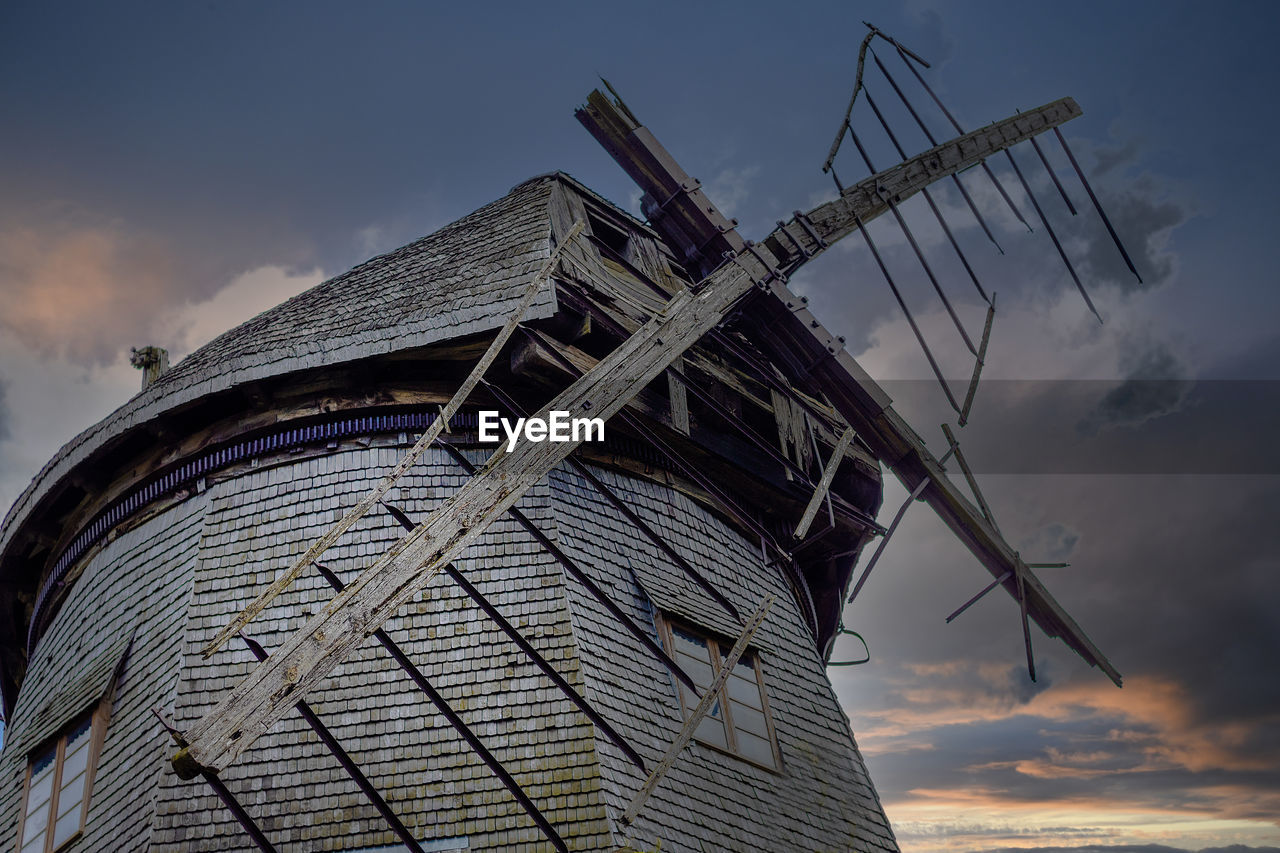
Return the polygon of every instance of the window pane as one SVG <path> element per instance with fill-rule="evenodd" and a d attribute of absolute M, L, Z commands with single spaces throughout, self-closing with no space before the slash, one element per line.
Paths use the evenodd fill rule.
<path fill-rule="evenodd" d="M 63 763 L 62 778 L 63 789 L 65 790 L 71 781 L 82 774 L 86 769 L 89 755 L 88 740 L 84 739 L 72 752 L 69 746 Z"/>
<path fill-rule="evenodd" d="M 46 791 L 43 801 L 37 803 L 29 800 L 24 826 L 23 838 L 24 842 L 28 842 L 38 835 L 42 837 L 49 820 L 49 790 Z M 51 777 L 45 781 L 46 789 L 50 789 L 52 785 Z"/>
<path fill-rule="evenodd" d="M 735 734 L 737 739 L 738 751 L 745 757 L 764 765 L 771 767 L 775 766 L 775 762 L 771 744 L 769 740 L 757 736 L 748 732 L 736 729 Z"/>
<path fill-rule="evenodd" d="M 727 682 L 727 689 L 731 698 L 759 710 L 763 710 L 763 703 L 753 662 L 744 663 L 740 661 L 735 667 Z"/>
<path fill-rule="evenodd" d="M 695 730 L 695 738 L 722 748 L 727 748 L 727 741 L 724 724 L 719 701 L 717 701 Z"/>
<path fill-rule="evenodd" d="M 675 661 L 694 682 L 701 687 L 709 686 L 713 680 L 711 664 L 705 656 L 701 659 L 695 658 L 680 652 L 675 655 Z"/>
<path fill-rule="evenodd" d="M 80 829 L 80 813 L 79 808 L 61 818 L 55 823 L 53 843 L 55 849 L 74 835 Z"/>
<path fill-rule="evenodd" d="M 56 755 L 56 745 L 32 760 L 32 767 L 31 771 L 33 779 L 42 773 L 51 772 Z"/>
<path fill-rule="evenodd" d="M 764 714 L 759 711 L 734 701 L 731 707 L 735 731 L 744 731 L 752 733 L 760 737 L 768 738 L 767 725 Z"/>
<path fill-rule="evenodd" d="M 29 831 L 24 829 L 24 835 L 28 842 L 21 848 L 21 853 L 38 853 L 44 849 L 45 834 L 42 829 L 34 835 Z"/>
<path fill-rule="evenodd" d="M 41 811 L 43 806 L 48 803 L 52 793 L 53 777 L 53 769 L 51 764 L 46 770 L 42 771 L 39 777 L 33 777 L 28 791 L 27 810 L 28 815 Z"/>
<path fill-rule="evenodd" d="M 74 810 L 78 815 L 83 798 L 87 776 L 82 771 L 80 774 L 65 780 L 60 792 L 58 803 L 58 818 Z"/>
<path fill-rule="evenodd" d="M 695 634 L 689 632 L 676 625 L 672 625 L 671 629 L 675 647 L 674 651 L 678 654 L 684 654 L 710 663 L 710 654 L 705 639 Z"/>
<path fill-rule="evenodd" d="M 87 740 L 91 729 L 92 717 L 87 717 L 67 736 L 68 744 L 68 751 L 76 745 Z"/>

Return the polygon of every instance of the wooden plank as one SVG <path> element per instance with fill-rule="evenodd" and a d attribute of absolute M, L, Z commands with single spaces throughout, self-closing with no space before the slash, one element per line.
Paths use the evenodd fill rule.
<path fill-rule="evenodd" d="M 484 354 L 433 423 L 393 469 L 331 528 L 311 545 L 290 567 L 270 584 L 202 649 L 203 656 L 207 658 L 244 627 L 299 576 L 304 569 L 317 559 L 376 504 L 422 456 L 443 430 L 482 378 L 521 321 L 557 263 L 563 249 L 572 243 L 584 226 L 580 219 L 571 228 L 528 285 L 517 306 L 511 313 Z"/>
<path fill-rule="evenodd" d="M 683 383 L 678 380 L 672 373 L 683 373 L 683 359 L 677 359 L 672 365 L 667 374 L 671 421 L 675 429 L 685 435 L 690 435 L 690 419 L 686 389 Z"/>
<path fill-rule="evenodd" d="M 721 691 L 741 657 L 754 634 L 762 623 L 769 609 L 776 600 L 776 596 L 771 595 L 766 597 L 746 623 L 742 632 L 721 665 L 721 669 L 688 718 L 661 760 L 629 803 L 619 822 L 626 826 L 631 824 L 664 775 L 669 771 L 691 739 L 697 727 L 716 702 L 721 698 Z"/>
<path fill-rule="evenodd" d="M 523 442 L 508 452 L 500 448 L 474 477 L 294 634 L 189 730 L 186 746 L 172 760 L 182 778 L 192 778 L 203 770 L 216 772 L 234 761 L 355 648 L 429 581 L 581 442 Z M 763 246 L 722 267 L 696 287 L 679 291 L 663 310 L 535 416 L 547 419 L 551 411 L 608 419 L 693 344 L 743 303 L 745 296 L 761 294 L 755 283 L 767 278 L 770 250 Z M 940 157 L 933 150 L 850 188 L 824 225 L 830 235 L 818 251 L 885 209 L 874 189 L 892 175 L 909 174 L 911 179 L 894 181 L 900 193 L 917 192 L 937 177 L 922 159 Z M 990 128 L 1031 121 L 1026 113 L 960 138 L 945 169 L 958 170 L 988 155 L 992 145 L 1012 145 L 1022 138 L 1017 131 L 995 133 Z M 884 416 L 888 397 L 850 359 L 834 363 L 843 369 L 838 382 L 885 401 L 877 411 Z M 909 449 L 910 430 L 903 423 L 899 429 L 877 431 Z M 867 420 L 861 407 L 845 418 L 865 438 L 859 422 Z M 786 312 L 794 320 L 801 311 Z"/>
<path fill-rule="evenodd" d="M 849 428 L 844 432 L 836 446 L 820 480 L 793 534 L 795 540 L 803 539 L 812 523 L 834 479 L 836 471 L 855 436 L 853 429 Z"/>

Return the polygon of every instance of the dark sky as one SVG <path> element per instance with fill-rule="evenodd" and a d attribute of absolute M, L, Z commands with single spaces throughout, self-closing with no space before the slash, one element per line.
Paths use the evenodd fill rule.
<path fill-rule="evenodd" d="M 1106 322 L 1091 317 L 1039 225 L 1028 234 L 977 172 L 963 178 L 1007 254 L 996 253 L 952 189 L 939 188 L 939 203 L 999 309 L 973 421 L 961 433 L 1004 532 L 1029 560 L 1071 562 L 1041 576 L 1127 678 L 1122 691 L 1037 631 L 1038 685 L 1027 680 L 1015 603 L 994 594 L 947 627 L 942 618 L 986 582 L 986 575 L 923 506 L 912 508 L 845 622 L 868 638 L 873 663 L 832 673 L 905 851 L 1128 845 L 1136 849 L 1280 845 L 1280 627 L 1278 402 L 1280 289 L 1276 287 L 1277 6 L 1263 3 L 777 3 L 693 4 L 9 3 L 0 9 L 0 505 L 10 503 L 59 445 L 137 391 L 127 348 L 156 343 L 181 356 L 220 331 L 361 260 L 430 232 L 541 172 L 562 169 L 633 211 L 639 193 L 571 115 L 602 75 L 750 237 L 834 191 L 820 168 L 847 101 L 866 18 L 932 62 L 926 77 L 968 128 L 1071 94 L 1086 113 L 1063 128 L 1145 278 L 1141 286 L 1125 269 L 1053 139 L 1045 148 L 1082 214 L 1070 218 L 1030 149 L 1015 152 Z M 916 342 L 865 247 L 851 237 L 793 280 L 936 449 L 946 411 Z M 887 217 L 871 229 L 938 357 L 960 389 L 973 364 L 896 227 Z M 972 335 L 979 334 L 985 310 L 919 199 L 903 209 Z M 878 50 L 939 137 L 951 134 L 891 50 Z M 853 120 L 880 168 L 896 159 L 862 101 Z M 888 115 L 911 154 L 928 146 L 904 111 Z M 895 98 L 877 71 L 867 71 L 868 92 L 884 107 Z M 847 183 L 866 173 L 847 145 L 836 166 Z M 904 497 L 895 482 L 886 494 L 885 518 Z"/>

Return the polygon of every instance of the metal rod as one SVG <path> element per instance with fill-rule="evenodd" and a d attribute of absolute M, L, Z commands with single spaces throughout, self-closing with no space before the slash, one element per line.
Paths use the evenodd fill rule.
<path fill-rule="evenodd" d="M 445 563 L 443 570 L 508 637 L 587 717 L 594 724 L 635 764 L 643 771 L 645 762 L 625 740 L 558 672 L 467 578 L 454 563 Z M 416 526 L 401 509 L 383 502 L 384 508 L 407 530 L 413 530 Z M 451 452 L 457 451 L 450 446 L 446 446 Z"/>
<path fill-rule="evenodd" d="M 958 133 L 965 133 L 960 124 L 946 107 L 938 96 L 920 73 L 908 59 L 900 48 L 899 53 L 906 65 L 951 123 Z M 1001 183 L 985 161 L 980 164 L 983 170 L 1015 216 L 1031 232 L 1031 227 L 1019 210 Z"/>
<path fill-rule="evenodd" d="M 929 280 L 945 307 L 962 339 L 972 354 L 976 355 L 976 350 L 932 269 L 924 253 L 918 244 L 896 204 L 877 187 L 877 194 L 885 201 L 921 264 Z M 877 171 L 856 134 L 850 129 L 850 135 L 868 168 L 873 174 Z"/>
<path fill-rule="evenodd" d="M 1006 571 L 1004 574 L 989 583 L 989 584 L 945 618 L 946 623 L 950 623 L 956 618 L 1000 584 L 1012 577 L 1013 571 Z"/>
<path fill-rule="evenodd" d="M 506 511 L 518 523 L 566 570 L 584 586 L 591 594 L 598 601 L 677 678 L 697 694 L 696 682 L 653 640 L 654 639 L 629 616 L 564 552 L 553 542 L 526 516 L 513 506 Z M 477 468 L 464 456 L 457 456 L 456 461 L 468 474 L 475 475 Z"/>
<path fill-rule="evenodd" d="M 556 831 L 516 781 L 433 687 L 427 679 L 383 629 L 373 631 L 374 637 L 438 710 L 499 779 L 552 843 L 556 850 L 567 853 L 567 847 Z M 325 578 L 338 593 L 345 588 L 337 576 L 317 563 L 317 567 Z"/>
<path fill-rule="evenodd" d="M 869 233 L 861 219 L 855 216 L 856 223 L 900 306 L 945 394 L 952 407 L 959 413 L 960 409 L 935 359 L 894 281 L 882 259 Z"/>
<path fill-rule="evenodd" d="M 900 507 L 868 563 L 847 599 L 847 603 L 852 603 L 867 580 L 872 570 L 878 561 L 894 531 L 895 531 L 912 502 L 917 499 L 922 492 L 931 482 L 930 478 L 924 477 Z"/>
<path fill-rule="evenodd" d="M 1140 284 L 1142 279 L 1090 184 L 1068 145 L 1064 135 L 1055 126 L 1054 131 L 1062 147 L 1106 228 L 1130 270 L 1135 276 Z"/>
<path fill-rule="evenodd" d="M 938 142 L 927 125 L 915 109 L 886 67 L 873 52 L 873 57 L 882 73 L 906 108 L 924 133 L 931 145 L 936 146 Z M 950 176 L 977 221 L 985 233 L 1001 254 L 1005 253 L 957 174 Z M 921 191 L 930 202 L 931 207 L 935 207 L 935 213 L 943 223 L 943 227 L 981 293 L 981 287 L 945 223 L 932 202 L 931 195 L 926 188 Z M 907 155 L 890 131 L 890 136 L 904 161 Z M 879 110 L 872 106 L 887 132 L 889 127 Z"/>
<path fill-rule="evenodd" d="M 977 290 L 984 300 L 989 304 L 990 300 L 954 236 L 928 188 L 920 190 L 923 196 Z M 867 101 L 901 158 L 906 160 L 907 156 L 904 149 L 893 132 L 889 124 L 868 91 Z M 894 88 L 903 102 L 915 116 L 914 110 L 894 83 Z M 926 134 L 932 139 L 926 128 Z M 920 122 L 919 116 L 915 118 Z M 891 84 L 894 82 L 889 78 Z"/>
<path fill-rule="evenodd" d="M 1015 554 L 1015 571 L 1017 579 L 1018 596 L 1021 610 L 1021 623 L 1024 639 L 1025 650 L 1029 674 L 1031 682 L 1037 681 L 1028 616 L 1028 603 L 1026 594 L 1024 574 L 1026 570 L 1019 557 Z"/>
<path fill-rule="evenodd" d="M 404 845 L 413 853 L 423 853 L 423 849 L 369 780 L 345 751 L 334 736 L 305 701 L 297 701 L 295 708 L 381 815 Z M 240 631 L 239 636 L 260 663 L 269 656 L 264 647 Z"/>
<path fill-rule="evenodd" d="M 954 452 L 956 459 L 969 486 L 983 514 L 998 534 L 999 529 L 995 521 L 994 515 L 987 503 L 951 429 L 948 424 L 942 423 L 941 428 L 951 448 Z"/>
<path fill-rule="evenodd" d="M 1077 215 L 1077 211 L 1048 160 L 1043 150 L 1034 137 L 1029 140 L 1050 177 L 1061 196 L 1072 216 Z"/>
<path fill-rule="evenodd" d="M 1102 323 L 1102 319 L 1084 287 L 1059 240 L 1049 223 L 1030 187 L 1017 164 L 1016 160 L 1007 148 L 1005 153 L 1040 219 L 1084 300 L 1096 318 Z"/>
<path fill-rule="evenodd" d="M 217 775 L 202 769 L 201 774 L 214 792 L 257 846 L 265 853 L 277 853 L 276 849 L 250 816 L 238 802 Z"/>
<path fill-rule="evenodd" d="M 978 385 L 982 369 L 984 365 L 995 313 L 994 292 L 989 306 L 979 349 L 971 379 L 958 420 L 958 425 L 962 427 L 967 423 Z"/>
<path fill-rule="evenodd" d="M 681 569 L 740 623 L 742 618 L 735 605 L 725 596 L 654 529 L 627 505 L 625 501 L 591 472 L 586 466 L 570 455 L 566 461 L 627 519 Z M 528 414 L 516 401 L 499 388 L 490 383 L 489 389 L 501 403 L 518 416 L 524 417 Z"/>

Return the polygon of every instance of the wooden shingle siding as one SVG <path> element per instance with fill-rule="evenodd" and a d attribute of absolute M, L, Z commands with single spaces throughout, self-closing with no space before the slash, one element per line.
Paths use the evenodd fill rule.
<path fill-rule="evenodd" d="M 602 850 L 607 838 L 592 727 L 448 579 L 442 576 L 386 626 L 386 630 L 510 771 L 574 850 Z M 372 640 L 306 700 L 418 838 L 467 837 L 472 850 L 544 850 L 542 836 L 507 791 Z M 189 620 L 175 724 L 189 726 L 250 670 L 252 657 L 237 640 L 205 661 L 198 650 L 254 593 L 397 460 L 400 449 L 373 448 L 305 460 L 226 481 L 213 488 Z M 353 850 L 395 842 L 385 824 L 299 717 L 290 714 L 221 777 L 280 849 Z M 501 521 L 457 565 L 571 683 L 581 682 L 560 569 L 515 522 Z M 248 839 L 201 781 L 183 782 L 170 773 L 163 776 L 151 851 L 238 850 Z M 270 651 L 334 594 L 316 573 L 306 573 L 245 631 Z M 388 498 L 416 518 L 423 516 L 465 480 L 443 451 L 431 450 Z M 388 514 L 374 512 L 343 537 L 323 562 L 348 581 L 402 534 Z M 520 508 L 553 533 L 547 488 L 528 493 Z"/>
<path fill-rule="evenodd" d="M 801 615 L 781 575 L 762 566 L 760 551 L 712 514 L 667 486 L 598 469 L 596 473 L 704 573 L 743 612 L 749 612 L 769 592 L 779 598 L 757 636 L 769 702 L 783 759 L 782 772 L 773 773 L 700 744 L 692 745 L 663 781 L 628 834 L 640 848 L 650 849 L 660 839 L 664 849 L 751 850 L 806 851 L 891 851 L 897 848 L 864 764 Z M 550 479 L 563 547 L 593 570 L 598 583 L 632 606 L 636 619 L 651 619 L 643 588 L 661 587 L 683 616 L 724 633 L 725 617 L 700 590 L 694 591 L 656 549 L 574 473 L 560 469 Z M 570 602 L 589 697 L 625 732 L 634 733 L 636 746 L 649 761 L 659 758 L 683 722 L 673 680 L 655 662 L 634 650 L 595 603 L 570 586 Z M 616 818 L 645 778 L 606 742 L 598 747 L 611 818 Z"/>
<path fill-rule="evenodd" d="M 556 180 L 550 177 L 523 183 L 506 196 L 416 242 L 370 260 L 263 313 L 219 337 L 177 363 L 149 387 L 102 421 L 70 440 L 41 471 L 11 508 L 0 531 L 0 553 L 42 496 L 67 473 L 108 442 L 172 409 L 213 393 L 256 380 L 393 352 L 497 328 L 516 304 L 530 276 L 550 254 L 547 204 Z M 529 317 L 549 317 L 556 311 L 554 289 L 546 288 L 530 308 Z"/>
<path fill-rule="evenodd" d="M 77 849 L 145 851 L 157 781 L 166 768 L 171 745 L 150 709 L 172 707 L 179 656 L 207 496 L 200 494 L 117 538 L 93 557 L 37 650 L 5 735 L 5 748 L 0 757 L 0 850 L 13 850 L 22 779 L 27 759 L 23 729 L 28 717 L 68 684 L 94 667 L 102 650 L 116 648 L 132 634 L 133 640 L 114 693 L 111 715 L 93 786 L 84 838 Z"/>

